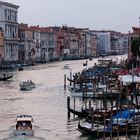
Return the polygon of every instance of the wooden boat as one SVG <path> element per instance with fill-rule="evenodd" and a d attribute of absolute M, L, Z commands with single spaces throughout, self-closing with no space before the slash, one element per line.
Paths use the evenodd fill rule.
<path fill-rule="evenodd" d="M 86 126 L 84 125 L 80 125 L 82 124 L 78 123 L 78 130 L 83 134 L 90 134 L 95 137 L 98 138 L 103 138 L 104 136 L 106 137 L 110 137 L 112 134 L 112 137 L 114 137 L 118 135 L 119 132 L 119 136 L 125 136 L 126 134 L 129 135 L 136 135 L 139 130 L 139 128 L 135 127 L 137 128 L 132 128 L 131 130 L 128 126 L 127 130 L 125 125 L 123 128 L 112 129 L 114 130 L 109 129 L 107 126 L 94 124 L 94 126 L 92 129 L 92 125 L 91 123 Z"/>
<path fill-rule="evenodd" d="M 107 124 L 105 119 L 104 121 L 104 125 L 98 123 L 94 123 L 94 120 L 90 122 L 87 121 L 82 123 L 79 122 L 78 125 L 78 129 L 81 133 L 86 134 L 90 134 L 95 136 L 96 137 L 100 138 L 106 136 L 104 137 L 108 137 L 112 135 L 114 137 L 118 135 L 118 132 L 120 136 L 129 135 L 134 135 L 138 133 L 139 133 L 140 125 L 140 118 L 138 112 L 131 109 L 127 109 L 123 111 L 120 111 L 114 116 L 110 119 L 110 123 Z M 136 116 L 137 113 L 137 118 Z"/>
<path fill-rule="evenodd" d="M 18 116 L 17 116 L 16 120 L 15 129 L 15 133 L 13 133 L 17 136 L 20 135 L 33 136 L 34 134 L 34 130 L 33 117 L 30 115 L 20 115 Z"/>
<path fill-rule="evenodd" d="M 20 82 L 19 86 L 20 84 L 20 89 L 23 90 L 30 90 L 34 88 L 35 88 L 35 83 L 30 80 L 25 81 Z"/>
<path fill-rule="evenodd" d="M 21 65 L 19 68 L 19 71 L 23 71 L 24 69 Z"/>
<path fill-rule="evenodd" d="M 103 109 L 97 110 L 93 109 L 93 107 L 89 108 L 86 108 L 82 107 L 81 110 L 77 111 L 77 110 L 71 108 L 70 105 L 70 97 L 68 97 L 67 100 L 67 106 L 68 112 L 73 113 L 73 114 L 78 116 L 80 118 L 84 118 L 88 117 L 91 118 L 91 117 L 95 119 L 96 120 L 102 120 L 105 118 L 103 117 L 110 118 L 111 116 L 111 109 L 106 109 L 108 110 Z M 112 115 L 116 113 L 117 109 L 118 108 L 114 107 L 112 109 Z"/>
<path fill-rule="evenodd" d="M 92 61 L 92 57 L 90 57 L 89 60 Z"/>
<path fill-rule="evenodd" d="M 4 74 L 0 76 L 0 81 L 5 81 L 10 79 L 14 76 L 10 74 Z"/>
<path fill-rule="evenodd" d="M 83 66 L 87 66 L 88 62 L 87 60 L 84 64 L 83 62 Z"/>
<path fill-rule="evenodd" d="M 103 109 L 101 110 L 102 109 L 98 110 L 93 110 L 92 108 L 88 109 L 89 108 L 85 109 L 82 109 L 79 111 L 73 109 L 69 107 L 68 110 L 69 112 L 74 114 L 75 115 L 76 115 L 80 118 L 84 118 L 89 117 L 90 118 L 94 118 L 94 120 L 97 120 L 102 122 L 104 120 L 104 116 L 107 120 L 108 119 L 111 117 L 111 110 L 107 110 L 107 111 Z M 116 112 L 118 110 L 115 108 L 113 108 L 112 113 L 113 116 Z"/>
<path fill-rule="evenodd" d="M 68 109 L 69 112 L 74 114 L 75 115 L 76 115 L 80 118 L 84 118 L 88 116 L 89 113 L 87 112 L 79 111 L 69 108 Z"/>

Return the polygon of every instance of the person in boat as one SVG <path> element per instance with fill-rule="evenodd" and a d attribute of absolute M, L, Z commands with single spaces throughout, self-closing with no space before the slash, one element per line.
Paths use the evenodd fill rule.
<path fill-rule="evenodd" d="M 32 80 L 27 80 L 27 82 L 28 84 L 33 83 Z"/>

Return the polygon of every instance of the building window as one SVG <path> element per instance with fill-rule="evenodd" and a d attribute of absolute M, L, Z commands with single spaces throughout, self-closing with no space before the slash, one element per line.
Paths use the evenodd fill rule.
<path fill-rule="evenodd" d="M 5 20 L 7 20 L 7 9 L 5 9 Z"/>

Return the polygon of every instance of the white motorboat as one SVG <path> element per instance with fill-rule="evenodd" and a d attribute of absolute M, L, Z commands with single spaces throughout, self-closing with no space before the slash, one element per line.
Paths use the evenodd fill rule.
<path fill-rule="evenodd" d="M 17 136 L 21 135 L 32 136 L 34 135 L 34 130 L 33 117 L 30 115 L 19 115 L 19 117 L 18 115 L 16 119 L 15 130 L 15 135 Z"/>
<path fill-rule="evenodd" d="M 35 88 L 35 83 L 30 80 L 25 81 L 20 82 L 19 86 L 20 84 L 20 89 L 23 90 L 29 90 L 33 88 Z"/>
<path fill-rule="evenodd" d="M 69 64 L 65 64 L 63 68 L 64 69 L 70 69 Z"/>

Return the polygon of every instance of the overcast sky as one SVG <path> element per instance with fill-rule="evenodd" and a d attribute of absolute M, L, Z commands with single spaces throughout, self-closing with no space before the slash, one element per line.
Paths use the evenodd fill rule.
<path fill-rule="evenodd" d="M 30 25 L 51 26 L 60 26 L 64 25 L 78 27 L 87 27 L 94 30 L 108 30 L 106 29 L 113 30 L 128 33 L 128 31 L 132 31 L 132 26 L 139 26 L 140 6 L 140 0 L 1 0 L 4 1 L 9 2 L 20 6 L 18 13 L 18 22 L 28 23 Z"/>

